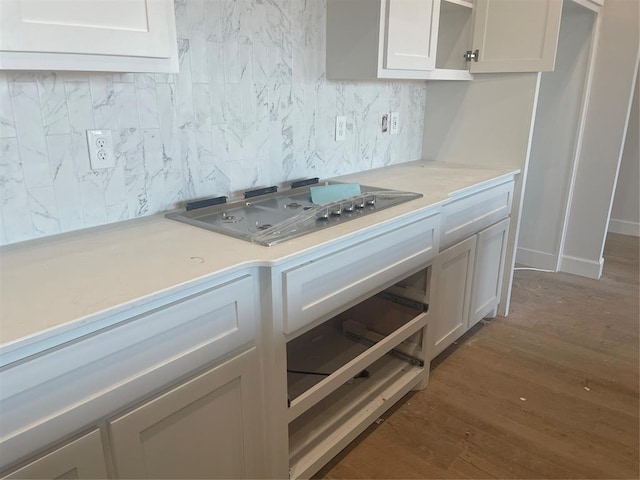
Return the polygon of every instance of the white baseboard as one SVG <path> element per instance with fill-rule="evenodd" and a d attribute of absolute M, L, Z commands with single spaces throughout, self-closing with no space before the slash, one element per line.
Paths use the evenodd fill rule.
<path fill-rule="evenodd" d="M 560 268 L 560 271 L 581 276 L 597 279 L 601 278 L 604 262 L 604 258 L 602 258 L 598 261 L 594 261 L 588 259 L 570 256 L 562 256 Z"/>
<path fill-rule="evenodd" d="M 544 252 L 529 249 L 518 246 L 516 254 L 516 263 L 531 267 L 548 270 L 556 270 L 557 262 L 557 256 Z"/>
<path fill-rule="evenodd" d="M 625 235 L 640 237 L 640 223 L 623 220 L 615 219 L 610 219 L 608 229 L 609 232 Z"/>

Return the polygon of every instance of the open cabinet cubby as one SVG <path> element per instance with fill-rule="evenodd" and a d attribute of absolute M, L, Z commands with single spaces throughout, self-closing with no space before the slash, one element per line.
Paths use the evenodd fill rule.
<path fill-rule="evenodd" d="M 303 478 L 311 475 L 350 442 L 388 408 L 410 390 L 427 382 L 429 367 L 427 328 L 429 318 L 427 301 L 429 289 L 430 268 L 426 268 L 339 314 L 287 343 L 287 366 L 289 433 L 290 478 Z"/>
<path fill-rule="evenodd" d="M 435 70 L 431 71 L 427 78 L 434 80 L 472 80 L 473 76 L 469 71 L 469 66 L 463 54 L 471 48 L 473 24 L 473 3 L 466 0 L 441 0 L 436 55 Z"/>
<path fill-rule="evenodd" d="M 445 0 L 441 2 L 440 19 L 440 23 L 438 33 L 438 42 L 436 60 L 436 69 L 447 70 L 452 70 L 451 74 L 458 73 L 462 79 L 473 79 L 468 70 L 468 64 L 464 58 L 464 52 L 470 49 L 472 41 L 471 35 L 473 26 L 472 22 L 473 6 L 471 2 Z"/>

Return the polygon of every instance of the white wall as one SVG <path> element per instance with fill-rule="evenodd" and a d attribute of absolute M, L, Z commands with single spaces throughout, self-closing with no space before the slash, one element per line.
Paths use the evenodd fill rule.
<path fill-rule="evenodd" d="M 640 107 L 639 103 L 640 79 L 640 74 L 636 79 L 635 91 L 632 103 L 632 107 L 616 189 L 609 227 L 610 232 L 628 235 L 640 236 L 640 170 L 639 133 L 640 129 L 639 118 Z"/>
<path fill-rule="evenodd" d="M 566 232 L 566 242 L 562 255 L 560 269 L 567 272 L 597 278 L 601 276 L 603 261 L 602 256 L 622 149 L 637 67 L 637 61 L 640 50 L 640 2 L 636 0 L 606 0 L 602 12 L 602 21 L 590 102 L 585 125 L 583 144 L 575 179 L 575 183 Z"/>
<path fill-rule="evenodd" d="M 427 82 L 426 112 L 424 122 L 423 155 L 425 159 L 451 163 L 460 163 L 482 166 L 503 166 L 520 168 L 525 164 L 533 110 L 537 89 L 538 73 L 520 73 L 516 74 L 477 74 L 472 82 L 443 81 Z"/>
<path fill-rule="evenodd" d="M 289 179 L 314 176 L 326 177 L 419 159 L 421 154 L 426 82 L 327 82 L 325 75 L 326 8 L 324 0 L 175 0 L 180 66 L 179 75 L 37 72 L 0 72 L 0 245 L 132 218 L 174 208 L 183 200 L 227 194 L 251 187 L 277 184 Z M 115 168 L 92 172 L 89 167 L 85 129 L 112 129 L 116 161 Z M 381 113 L 400 111 L 400 134 L 394 137 L 380 132 Z M 347 115 L 347 140 L 334 142 L 335 115 Z"/>
<path fill-rule="evenodd" d="M 565 215 L 580 123 L 596 14 L 567 0 L 563 5 L 563 11 L 556 62 L 554 71 L 542 73 L 541 83 L 532 144 L 521 221 L 521 229 L 518 241 L 517 262 L 539 268 L 556 270 L 565 219 Z"/>

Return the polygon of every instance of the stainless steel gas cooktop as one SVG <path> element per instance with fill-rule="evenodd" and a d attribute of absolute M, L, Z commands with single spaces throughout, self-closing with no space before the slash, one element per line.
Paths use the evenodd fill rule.
<path fill-rule="evenodd" d="M 361 193 L 324 204 L 312 203 L 310 188 L 325 185 L 343 185 L 337 182 L 328 182 L 318 183 L 318 178 L 291 183 L 291 189 L 277 193 L 277 187 L 271 187 L 245 192 L 244 199 L 227 204 L 227 197 L 219 197 L 187 204 L 185 210 L 168 213 L 165 217 L 266 246 L 270 246 L 286 240 L 341 223 L 421 197 L 421 194 L 384 189 L 367 186 L 358 186 Z"/>

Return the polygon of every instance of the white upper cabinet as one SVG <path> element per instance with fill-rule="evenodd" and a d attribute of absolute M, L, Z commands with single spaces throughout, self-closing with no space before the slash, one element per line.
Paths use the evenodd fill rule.
<path fill-rule="evenodd" d="M 361 79 L 384 78 L 420 79 L 427 78 L 427 73 L 435 67 L 440 0 L 327 0 L 327 79 Z"/>
<path fill-rule="evenodd" d="M 562 9 L 562 0 L 476 0 L 474 5 L 475 15 L 472 45 L 471 51 L 478 51 L 478 59 L 470 64 L 470 72 L 475 73 L 498 72 L 527 72 L 550 71 L 554 69 Z"/>
<path fill-rule="evenodd" d="M 173 0 L 1 0 L 0 5 L 0 69 L 104 71 L 153 72 L 178 72 L 177 47 Z"/>
<path fill-rule="evenodd" d="M 472 73 L 527 72 L 552 71 L 555 61 L 563 0 L 327 0 L 327 79 L 368 79 L 375 78 L 472 80 Z"/>
<path fill-rule="evenodd" d="M 385 32 L 386 48 L 384 48 L 386 69 L 412 70 L 434 70 L 436 61 L 436 49 L 440 1 L 410 0 L 386 0 L 386 27 Z"/>

